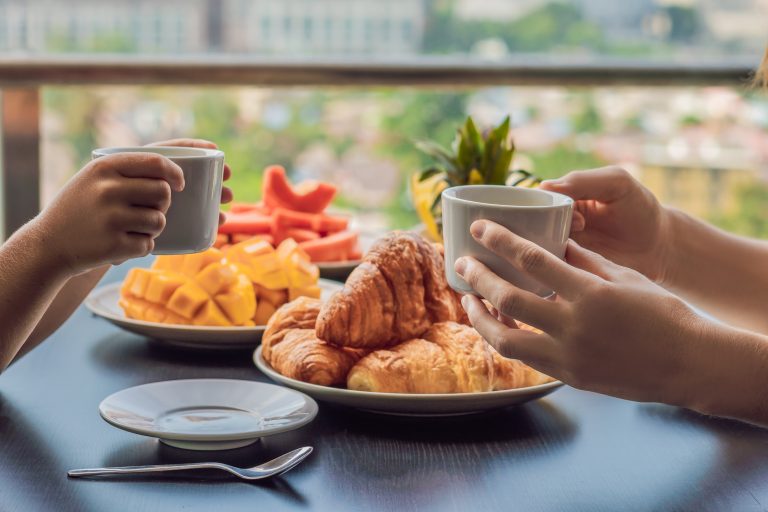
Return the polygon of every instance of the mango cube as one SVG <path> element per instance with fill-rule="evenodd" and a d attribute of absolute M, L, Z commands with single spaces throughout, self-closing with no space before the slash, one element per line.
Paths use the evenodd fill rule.
<path fill-rule="evenodd" d="M 131 269 L 123 284 L 119 303 L 128 317 L 154 322 L 219 326 L 242 325 L 253 325 L 253 319 L 256 309 L 256 297 L 251 279 L 235 266 L 226 262 L 221 251 L 210 249 L 201 253 L 176 256 L 158 256 L 150 269 Z"/>

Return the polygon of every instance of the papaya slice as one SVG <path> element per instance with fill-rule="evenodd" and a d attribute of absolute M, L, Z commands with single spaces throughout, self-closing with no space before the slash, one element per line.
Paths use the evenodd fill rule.
<path fill-rule="evenodd" d="M 358 236 L 356 232 L 350 231 L 342 231 L 325 237 L 300 243 L 299 247 L 305 251 L 313 262 L 322 262 L 345 261 L 350 259 L 349 255 L 353 254 L 357 246 Z"/>
<path fill-rule="evenodd" d="M 286 175 L 285 170 L 282 166 L 274 165 L 266 168 L 264 173 L 262 191 L 262 199 L 266 208 L 283 208 L 296 211 L 310 213 L 321 213 L 332 201 L 337 191 L 334 185 L 323 182 L 308 181 L 300 183 L 296 187 L 292 186 Z"/>
<path fill-rule="evenodd" d="M 272 220 L 270 216 L 258 212 L 252 211 L 253 212 L 235 213 L 228 213 L 225 222 L 219 228 L 219 233 L 224 234 L 249 234 L 253 235 L 270 233 L 272 224 Z"/>

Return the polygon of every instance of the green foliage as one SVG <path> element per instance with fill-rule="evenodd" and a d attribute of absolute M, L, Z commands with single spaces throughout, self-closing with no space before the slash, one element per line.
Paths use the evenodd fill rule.
<path fill-rule="evenodd" d="M 580 151 L 576 149 L 570 144 L 562 144 L 545 152 L 535 153 L 528 153 L 534 164 L 535 174 L 542 179 L 552 179 L 557 178 L 573 170 L 577 170 L 595 168 L 604 166 L 608 164 L 592 153 Z"/>
<path fill-rule="evenodd" d="M 738 206 L 737 210 L 727 214 L 713 215 L 709 220 L 721 228 L 734 233 L 768 240 L 768 183 L 756 182 L 738 187 L 735 192 Z"/>
<path fill-rule="evenodd" d="M 433 6 L 426 23 L 424 41 L 424 50 L 428 53 L 446 53 L 469 52 L 477 42 L 491 38 L 503 40 L 511 52 L 542 52 L 558 48 L 585 48 L 602 49 L 605 45 L 600 28 L 596 25 L 585 20 L 579 8 L 567 3 L 553 2 L 536 9 L 514 21 L 472 20 L 462 20 L 453 15 L 448 4 L 440 4 Z"/>
<path fill-rule="evenodd" d="M 586 95 L 583 108 L 573 119 L 573 128 L 578 133 L 597 133 L 603 131 L 603 123 L 594 101 L 590 95 Z"/>
<path fill-rule="evenodd" d="M 448 186 L 466 185 L 474 182 L 490 184 L 505 184 L 515 149 L 509 135 L 510 119 L 508 115 L 499 126 L 493 128 L 483 135 L 479 133 L 471 116 L 468 116 L 458 130 L 450 152 L 434 141 L 417 141 L 415 147 L 435 160 L 421 173 L 419 179 L 423 180 L 436 175 L 442 175 Z"/>

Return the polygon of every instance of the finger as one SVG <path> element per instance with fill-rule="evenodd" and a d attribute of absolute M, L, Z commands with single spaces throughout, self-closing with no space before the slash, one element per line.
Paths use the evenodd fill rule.
<path fill-rule="evenodd" d="M 145 256 L 151 253 L 154 248 L 154 241 L 152 237 L 146 234 L 132 233 L 123 233 L 120 238 L 119 249 L 112 254 L 111 263 L 116 265 L 124 262 L 129 259 Z"/>
<path fill-rule="evenodd" d="M 233 193 L 231 189 L 227 187 L 223 187 L 222 189 L 221 196 L 220 200 L 221 204 L 225 204 L 231 202 L 233 198 Z"/>
<path fill-rule="evenodd" d="M 456 272 L 478 293 L 490 302 L 498 311 L 507 316 L 520 319 L 528 323 L 538 326 L 551 328 L 552 319 L 556 316 L 560 305 L 552 301 L 548 301 L 530 292 L 517 288 L 497 275 L 480 262 L 471 257 L 463 257 L 458 259 L 455 265 Z"/>
<path fill-rule="evenodd" d="M 166 213 L 170 205 L 172 192 L 170 186 L 166 181 L 159 179 L 137 178 L 117 181 L 119 187 L 113 197 L 129 205 L 134 206 L 153 208 Z"/>
<path fill-rule="evenodd" d="M 177 138 L 148 144 L 146 145 L 150 147 L 163 146 L 194 147 L 197 148 L 216 149 L 219 147 L 215 143 L 203 139 L 187 138 Z"/>
<path fill-rule="evenodd" d="M 599 254 L 589 250 L 581 246 L 574 240 L 569 240 L 566 252 L 566 260 L 570 264 L 602 278 L 608 281 L 617 281 L 623 277 L 627 277 L 633 271 L 611 261 Z"/>
<path fill-rule="evenodd" d="M 556 351 L 554 340 L 546 334 L 538 334 L 518 329 L 509 328 L 492 316 L 477 297 L 466 294 L 462 299 L 462 305 L 466 311 L 472 325 L 483 337 L 491 345 L 503 356 L 528 361 L 533 361 L 542 365 L 549 365 L 553 361 Z"/>
<path fill-rule="evenodd" d="M 183 172 L 179 166 L 167 158 L 155 153 L 119 153 L 99 158 L 101 165 L 113 165 L 119 174 L 128 178 L 144 178 L 161 179 L 167 182 L 173 191 L 181 191 L 184 187 L 184 177 Z"/>
<path fill-rule="evenodd" d="M 572 218 L 571 229 L 571 233 L 580 232 L 584 230 L 586 226 L 586 221 L 584 216 L 580 211 L 574 210 Z"/>
<path fill-rule="evenodd" d="M 219 215 L 219 225 L 223 225 L 226 220 L 226 216 L 224 213 L 220 212 Z"/>
<path fill-rule="evenodd" d="M 229 180 L 231 178 L 232 172 L 230 166 L 227 164 L 224 165 L 224 169 L 223 180 L 225 181 Z"/>
<path fill-rule="evenodd" d="M 612 202 L 618 200 L 631 191 L 634 178 L 625 170 L 615 165 L 596 169 L 583 171 L 573 171 L 558 179 L 545 181 L 540 184 L 540 188 L 547 190 L 564 194 L 569 196 L 575 200 L 592 199 L 604 202 Z"/>
<path fill-rule="evenodd" d="M 132 207 L 123 212 L 121 216 L 120 223 L 121 231 L 128 233 L 148 235 L 154 238 L 162 232 L 166 223 L 166 217 L 162 212 L 154 208 L 136 207 Z"/>
<path fill-rule="evenodd" d="M 470 228 L 471 234 L 482 245 L 508 261 L 516 268 L 529 275 L 566 298 L 577 295 L 580 290 L 589 283 L 589 274 L 574 268 L 543 248 L 517 235 L 500 225 L 490 221 L 480 220 L 474 222 Z M 511 313 L 504 311 L 505 315 Z"/>
<path fill-rule="evenodd" d="M 493 317 L 494 317 L 500 322 L 506 326 L 510 328 L 515 329 L 519 328 L 519 326 L 515 320 L 515 319 L 500 312 L 494 307 L 490 305 L 489 311 Z"/>

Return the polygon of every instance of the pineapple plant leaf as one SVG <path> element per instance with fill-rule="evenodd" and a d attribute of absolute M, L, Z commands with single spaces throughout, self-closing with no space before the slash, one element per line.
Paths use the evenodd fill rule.
<path fill-rule="evenodd" d="M 510 168 L 516 149 L 510 137 L 511 124 L 509 115 L 497 126 L 487 131 L 481 132 L 477 127 L 472 117 L 468 116 L 464 123 L 458 129 L 450 150 L 433 141 L 417 141 L 415 147 L 435 160 L 430 166 L 413 176 L 411 190 L 414 203 L 421 218 L 433 238 L 440 241 L 442 220 L 441 209 L 441 191 L 448 187 L 473 184 L 481 184 L 535 186 L 541 181 L 526 171 L 515 171 L 514 176 Z"/>

